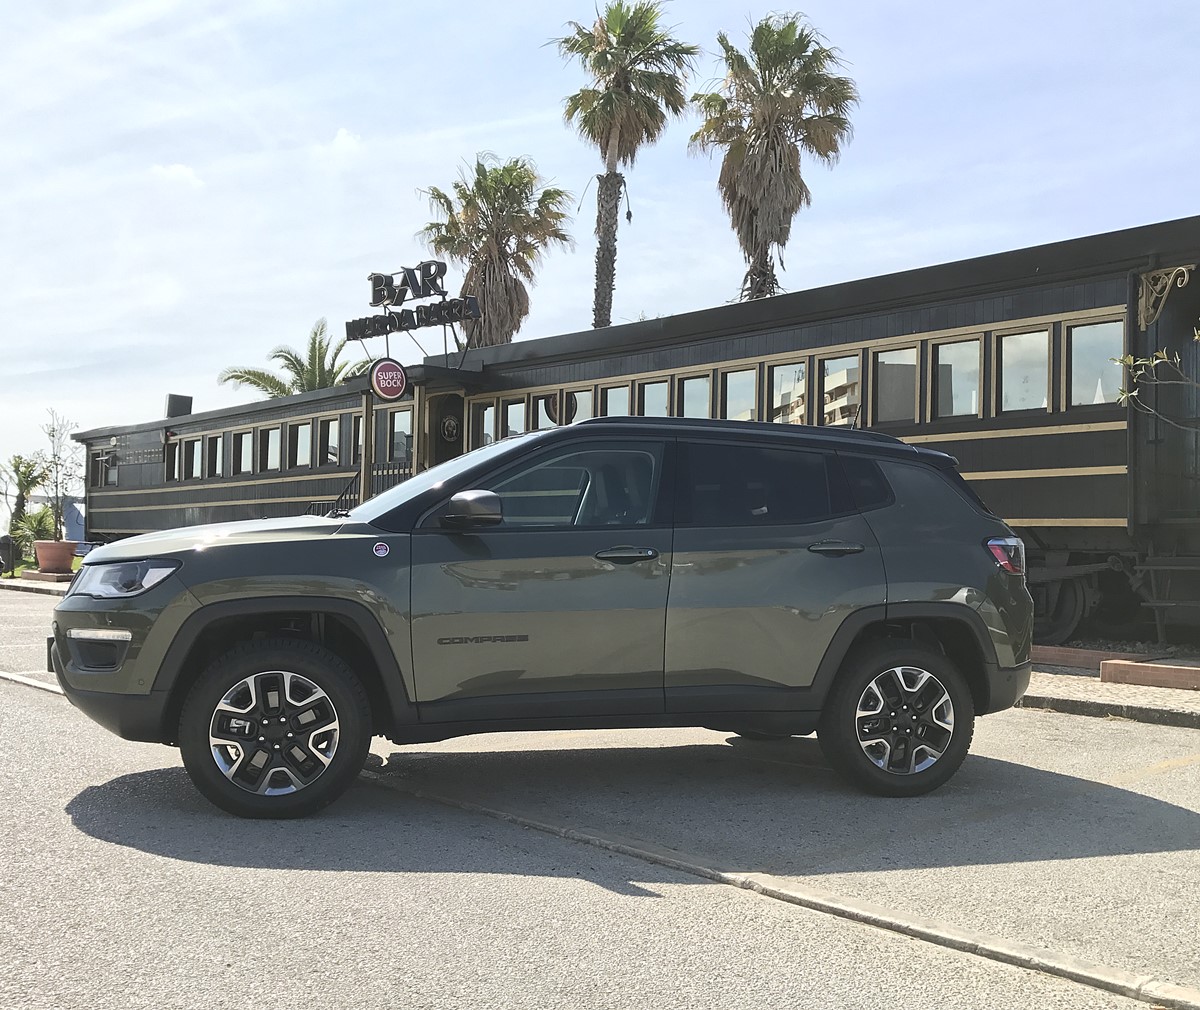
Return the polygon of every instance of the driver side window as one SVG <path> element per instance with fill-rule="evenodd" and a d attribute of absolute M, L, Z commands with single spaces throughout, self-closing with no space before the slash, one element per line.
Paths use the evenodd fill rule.
<path fill-rule="evenodd" d="M 661 471 L 662 446 L 652 443 L 622 443 L 566 448 L 481 484 L 482 489 L 494 491 L 501 499 L 504 518 L 499 528 L 522 528 L 624 526 L 644 525 L 652 521 Z"/>

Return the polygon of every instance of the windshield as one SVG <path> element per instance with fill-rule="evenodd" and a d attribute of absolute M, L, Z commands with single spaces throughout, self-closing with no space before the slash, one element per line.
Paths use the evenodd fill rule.
<path fill-rule="evenodd" d="M 503 458 L 535 436 L 537 431 L 502 439 L 471 451 L 416 475 L 351 510 L 348 517 L 358 521 L 369 522 L 401 505 L 479 465 Z"/>

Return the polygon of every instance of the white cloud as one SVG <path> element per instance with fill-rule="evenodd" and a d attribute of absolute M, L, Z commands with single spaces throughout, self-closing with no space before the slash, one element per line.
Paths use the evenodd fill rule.
<path fill-rule="evenodd" d="M 182 164 L 177 163 L 166 166 L 157 163 L 151 167 L 150 173 L 152 177 L 171 183 L 180 184 L 193 188 L 203 188 L 205 184 L 192 167 Z"/>
<path fill-rule="evenodd" d="M 341 126 L 330 143 L 316 145 L 313 150 L 313 156 L 318 163 L 335 171 L 343 171 L 358 160 L 364 152 L 365 145 L 361 137 Z"/>

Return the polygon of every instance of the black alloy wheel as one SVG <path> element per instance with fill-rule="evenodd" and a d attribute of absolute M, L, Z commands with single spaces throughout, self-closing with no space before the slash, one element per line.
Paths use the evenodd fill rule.
<path fill-rule="evenodd" d="M 360 681 L 337 655 L 314 643 L 290 639 L 274 639 L 244 644 L 216 660 L 200 676 L 189 693 L 181 714 L 179 740 L 185 768 L 197 788 L 214 804 L 231 813 L 252 818 L 287 818 L 303 816 L 319 810 L 341 795 L 361 770 L 370 744 L 370 706 Z"/>

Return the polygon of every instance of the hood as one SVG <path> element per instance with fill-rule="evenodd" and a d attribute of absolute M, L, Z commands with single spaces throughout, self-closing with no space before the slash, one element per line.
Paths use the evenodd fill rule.
<path fill-rule="evenodd" d="M 84 559 L 85 564 L 110 562 L 168 556 L 234 543 L 296 541 L 329 536 L 347 524 L 344 519 L 312 516 L 279 518 L 219 523 L 172 529 L 135 536 L 93 549 Z"/>

